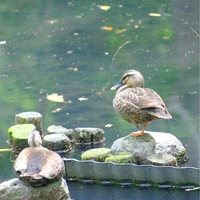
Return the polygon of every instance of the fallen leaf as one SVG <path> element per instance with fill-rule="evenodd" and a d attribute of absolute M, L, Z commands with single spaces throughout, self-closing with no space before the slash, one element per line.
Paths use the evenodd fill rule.
<path fill-rule="evenodd" d="M 119 28 L 121 29 L 116 30 L 116 34 L 120 34 L 126 31 L 128 29 L 123 28 Z"/>
<path fill-rule="evenodd" d="M 109 128 L 113 126 L 113 124 L 106 124 L 105 127 Z"/>
<path fill-rule="evenodd" d="M 157 17 L 161 17 L 161 14 L 159 13 L 149 13 L 149 16 Z"/>
<path fill-rule="evenodd" d="M 63 95 L 59 95 L 56 93 L 54 93 L 50 95 L 47 94 L 46 97 L 47 99 L 54 102 L 58 102 L 65 103 L 65 99 L 64 101 Z"/>
<path fill-rule="evenodd" d="M 110 31 L 114 30 L 113 29 L 113 27 L 109 26 L 105 26 L 100 28 L 103 30 Z"/>
<path fill-rule="evenodd" d="M 70 54 L 74 53 L 73 52 L 73 50 L 69 50 L 65 53 Z"/>
<path fill-rule="evenodd" d="M 6 44 L 6 43 L 5 39 L 4 41 L 0 41 L 0 44 Z"/>
<path fill-rule="evenodd" d="M 78 67 L 74 67 L 73 70 L 74 71 L 78 71 Z"/>
<path fill-rule="evenodd" d="M 56 108 L 56 109 L 51 112 L 53 113 L 57 113 L 61 111 L 63 109 L 59 108 Z"/>
<path fill-rule="evenodd" d="M 87 101 L 89 99 L 85 97 L 81 97 L 77 99 L 80 101 Z"/>
<path fill-rule="evenodd" d="M 49 24 L 53 24 L 58 22 L 59 21 L 54 19 L 52 20 L 47 20 L 46 22 Z"/>
<path fill-rule="evenodd" d="M 106 11 L 110 9 L 112 7 L 105 5 L 97 5 L 97 8 L 98 6 L 101 10 L 105 10 Z"/>

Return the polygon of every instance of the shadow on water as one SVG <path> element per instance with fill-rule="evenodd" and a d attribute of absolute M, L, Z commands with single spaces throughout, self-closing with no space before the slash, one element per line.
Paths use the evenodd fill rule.
<path fill-rule="evenodd" d="M 198 43 L 199 37 L 194 31 L 198 32 L 198 6 L 196 1 L 164 1 L 160 2 L 152 1 L 116 1 L 108 2 L 110 9 L 106 11 L 99 8 L 96 2 L 90 1 L 69 1 L 58 0 L 42 1 L 38 0 L 33 2 L 15 1 L 0 2 L 0 19 L 1 23 L 0 38 L 0 92 L 1 96 L 0 103 L 1 112 L 0 141 L 0 148 L 8 148 L 6 141 L 8 139 L 7 130 L 13 123 L 15 114 L 24 111 L 34 110 L 43 114 L 44 131 L 50 124 L 61 125 L 67 128 L 84 127 L 98 127 L 104 129 L 106 138 L 105 146 L 109 147 L 115 139 L 131 132 L 135 128 L 117 116 L 112 107 L 112 100 L 115 94 L 108 89 L 117 82 L 125 70 L 133 68 L 141 72 L 145 76 L 146 87 L 152 88 L 161 95 L 173 117 L 172 121 L 162 120 L 151 124 L 148 129 L 152 131 L 160 131 L 172 133 L 184 144 L 189 156 L 189 166 L 199 167 L 199 47 Z M 77 183 L 69 183 L 69 188 L 75 199 L 86 199 L 91 191 L 94 195 L 91 199 L 123 199 L 134 197 L 138 199 L 147 199 L 149 194 L 155 194 L 155 199 L 169 199 L 173 197 L 177 199 L 195 199 L 198 192 L 192 193 L 187 193 L 176 190 L 167 190 L 128 188 L 109 186 L 88 185 Z M 0 182 L 16 176 L 12 173 L 12 164 L 9 152 L 0 152 Z M 46 98 L 46 94 L 57 93 L 64 96 L 65 100 L 73 102 L 57 112 L 51 112 L 63 106 L 59 103 L 50 102 Z M 113 56 L 121 44 L 131 41 L 119 51 L 114 61 L 110 83 L 104 93 L 100 92 L 109 79 L 110 67 Z M 107 124 L 113 124 L 110 128 L 104 126 Z M 87 98 L 81 102 L 79 98 Z M 113 191 L 110 197 L 109 189 Z M 161 14 L 155 16 L 155 12 Z"/>

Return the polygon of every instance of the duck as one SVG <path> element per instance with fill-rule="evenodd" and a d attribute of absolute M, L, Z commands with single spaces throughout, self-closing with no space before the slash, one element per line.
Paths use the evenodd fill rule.
<path fill-rule="evenodd" d="M 134 132 L 129 135 L 131 136 L 143 136 L 148 125 L 153 121 L 159 119 L 166 119 L 170 120 L 172 117 L 169 112 L 164 102 L 160 96 L 153 90 L 149 88 L 144 88 L 144 83 L 145 83 L 143 75 L 137 70 L 132 69 L 125 72 L 121 78 L 120 82 L 113 86 L 110 90 L 117 90 L 115 96 L 113 100 L 113 106 L 116 112 L 122 118 L 128 122 L 134 124 L 138 128 L 141 124 L 141 132 Z"/>
<path fill-rule="evenodd" d="M 14 170 L 17 175 L 22 182 L 26 185 L 30 185 L 34 187 L 44 186 L 50 183 L 58 180 L 65 175 L 65 166 L 63 161 L 61 157 L 56 152 L 49 150 L 46 148 L 42 147 L 42 138 L 39 131 L 35 130 L 34 130 L 32 131 L 31 131 L 28 139 L 28 143 L 30 147 L 28 147 L 22 150 L 16 159 L 13 165 Z"/>

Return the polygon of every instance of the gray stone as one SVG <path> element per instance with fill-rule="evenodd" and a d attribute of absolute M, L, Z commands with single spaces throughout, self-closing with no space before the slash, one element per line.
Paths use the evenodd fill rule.
<path fill-rule="evenodd" d="M 44 187 L 37 187 L 27 186 L 22 183 L 19 179 L 15 178 L 8 181 L 6 181 L 0 184 L 0 200 L 20 200 L 24 199 L 29 200 L 35 200 L 39 199 L 46 200 L 69 200 L 71 199 L 66 181 L 63 178 L 59 180 Z"/>
<path fill-rule="evenodd" d="M 31 111 L 27 111 L 29 112 L 22 112 L 18 114 L 15 115 L 15 124 L 33 124 L 35 125 L 37 130 L 39 131 L 41 135 L 43 135 L 42 124 L 42 115 L 40 113 Z"/>
<path fill-rule="evenodd" d="M 43 146 L 51 150 L 56 151 L 69 150 L 67 151 L 71 150 L 72 146 L 71 145 L 71 141 L 65 134 L 61 133 L 57 133 L 46 135 L 43 138 Z"/>
<path fill-rule="evenodd" d="M 149 164 L 149 162 L 152 158 L 152 155 L 158 155 L 161 157 L 163 157 L 165 153 L 171 155 L 175 157 L 178 164 L 179 165 L 188 159 L 187 158 L 186 151 L 181 142 L 173 135 L 169 133 L 158 132 L 154 132 L 146 131 L 144 136 L 140 137 L 133 137 L 129 135 L 118 139 L 115 141 L 111 147 L 113 155 L 114 154 L 119 154 L 119 152 L 125 152 L 123 151 L 131 152 L 137 160 L 138 165 L 139 164 Z M 153 164 L 158 165 L 160 165 L 160 161 L 156 164 L 156 162 L 153 162 Z M 170 165 L 167 162 L 166 165 Z M 173 162 L 171 163 L 175 163 L 177 162 Z"/>
<path fill-rule="evenodd" d="M 76 144 L 94 144 L 103 142 L 105 140 L 104 136 L 104 132 L 103 130 L 99 128 L 83 127 L 77 127 L 79 128 L 75 128 L 74 139 L 76 140 Z"/>
<path fill-rule="evenodd" d="M 71 139 L 72 139 L 74 134 L 74 130 L 72 129 L 68 129 L 59 125 L 52 125 L 47 128 L 48 134 L 62 133 L 69 137 Z"/>

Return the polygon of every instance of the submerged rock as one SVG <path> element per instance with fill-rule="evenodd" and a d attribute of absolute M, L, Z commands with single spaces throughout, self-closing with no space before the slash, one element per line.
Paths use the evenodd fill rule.
<path fill-rule="evenodd" d="M 169 133 L 158 132 L 154 132 L 146 131 L 143 137 L 131 137 L 130 135 L 120 138 L 115 141 L 111 147 L 112 151 L 112 153 L 116 155 L 123 151 L 131 152 L 136 159 L 138 164 L 148 164 L 150 163 L 156 165 L 169 165 L 169 159 L 169 155 L 167 159 L 166 158 L 166 154 L 171 155 L 170 160 L 171 158 L 173 161 L 171 161 L 170 165 L 176 166 L 181 164 L 187 160 L 186 150 L 185 149 L 180 141 L 173 135 Z M 176 160 L 174 160 L 173 159 L 174 156 Z M 162 162 L 161 160 L 162 157 Z M 164 162 L 165 159 L 166 161 Z"/>
<path fill-rule="evenodd" d="M 38 199 L 47 200 L 54 200 L 52 199 L 61 200 L 69 200 L 71 199 L 66 181 L 63 178 L 59 180 L 44 187 L 38 187 L 36 188 L 31 186 L 27 186 L 23 184 L 23 182 L 16 178 L 8 181 L 6 181 L 0 184 L 0 200 L 23 200 L 21 199 L 32 200 Z"/>

